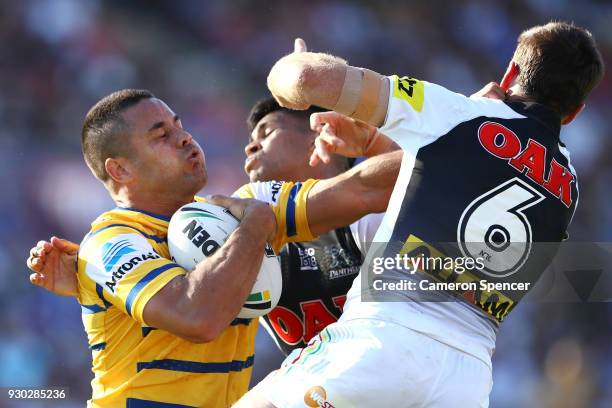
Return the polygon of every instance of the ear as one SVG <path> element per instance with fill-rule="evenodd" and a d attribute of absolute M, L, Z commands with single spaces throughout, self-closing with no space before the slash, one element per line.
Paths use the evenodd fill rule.
<path fill-rule="evenodd" d="M 585 108 L 585 104 L 584 103 L 579 106 L 571 113 L 562 119 L 561 123 L 562 125 L 566 125 L 572 122 L 581 111 Z"/>
<path fill-rule="evenodd" d="M 507 92 L 511 85 L 514 80 L 515 80 L 519 73 L 519 67 L 515 62 L 511 60 L 503 77 L 500 83 L 500 86 L 504 92 Z"/>
<path fill-rule="evenodd" d="M 129 167 L 123 158 L 107 158 L 105 161 L 105 169 L 108 175 L 116 182 L 120 184 L 125 184 L 130 181 L 133 177 L 132 173 Z"/>

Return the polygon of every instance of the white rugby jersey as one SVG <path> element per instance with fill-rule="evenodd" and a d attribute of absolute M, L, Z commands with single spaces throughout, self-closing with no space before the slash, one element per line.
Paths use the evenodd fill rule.
<path fill-rule="evenodd" d="M 552 259 L 555 251 L 536 254 L 534 242 L 558 243 L 564 239 L 578 200 L 577 179 L 566 149 L 559 139 L 560 117 L 545 106 L 534 103 L 511 103 L 483 98 L 469 98 L 433 84 L 407 77 L 391 76 L 387 117 L 381 131 L 400 145 L 404 152 L 401 168 L 387 211 L 374 240 L 387 243 L 385 257 L 419 246 L 428 252 L 483 259 L 484 268 L 459 274 L 444 270 L 422 271 L 413 274 L 395 270 L 390 276 L 396 280 L 451 282 L 487 280 L 492 282 L 523 281 L 534 283 Z M 490 365 L 498 326 L 525 293 L 472 290 L 452 293 L 440 292 L 428 293 L 425 302 L 418 292 L 408 290 L 394 293 L 393 302 L 380 296 L 370 285 L 364 285 L 363 276 L 356 279 L 347 297 L 342 320 L 373 318 L 396 322 L 473 355 Z M 363 265 L 371 264 L 375 255 L 371 249 Z M 382 301 L 361 301 L 365 299 L 378 299 Z"/>

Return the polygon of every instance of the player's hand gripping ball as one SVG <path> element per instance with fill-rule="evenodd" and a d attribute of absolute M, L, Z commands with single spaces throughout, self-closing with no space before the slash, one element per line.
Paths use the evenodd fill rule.
<path fill-rule="evenodd" d="M 195 202 L 183 206 L 172 216 L 168 230 L 168 244 L 171 255 L 177 264 L 189 271 L 205 257 L 210 256 L 223 245 L 229 236 L 239 226 L 239 221 L 225 208 L 207 203 Z M 273 251 L 267 245 L 260 270 L 255 283 L 237 318 L 256 318 L 269 312 L 277 305 L 282 289 L 282 275 L 279 262 Z"/>

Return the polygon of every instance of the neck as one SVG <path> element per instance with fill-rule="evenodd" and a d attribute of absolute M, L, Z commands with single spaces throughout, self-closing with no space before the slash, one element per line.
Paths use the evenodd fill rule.
<path fill-rule="evenodd" d="M 300 175 L 293 178 L 292 177 L 291 181 L 304 181 L 310 179 L 326 179 L 331 178 L 343 172 L 340 170 L 332 163 L 325 165 L 321 163 L 315 167 L 307 166 L 298 173 Z"/>
<path fill-rule="evenodd" d="M 116 192 L 110 194 L 118 207 L 132 208 L 170 217 L 182 206 L 194 201 L 194 195 L 188 194 L 179 197 L 177 194 L 148 194 L 140 192 L 133 192 L 125 188 L 121 188 Z"/>

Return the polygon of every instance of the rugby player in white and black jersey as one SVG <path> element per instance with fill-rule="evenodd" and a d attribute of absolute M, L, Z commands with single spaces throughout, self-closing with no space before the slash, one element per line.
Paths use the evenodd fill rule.
<path fill-rule="evenodd" d="M 374 139 L 390 138 L 405 151 L 401 168 L 386 214 L 374 241 L 387 243 L 383 254 L 389 258 L 416 244 L 433 252 L 483 258 L 484 266 L 460 277 L 456 273 L 421 271 L 390 274 L 397 279 L 445 281 L 468 279 L 507 282 L 508 277 L 534 283 L 552 259 L 554 251 L 541 250 L 537 243 L 558 243 L 564 239 L 578 201 L 577 175 L 559 135 L 561 125 L 569 124 L 583 108 L 586 97 L 603 77 L 603 62 L 591 33 L 571 24 L 555 22 L 523 31 L 502 83 L 506 101 L 466 97 L 434 84 L 408 77 L 383 77 L 371 71 L 348 66 L 344 60 L 325 54 L 296 52 L 280 59 L 272 69 L 267 84 L 281 105 L 300 110 L 315 105 L 332 109 L 381 127 L 379 133 L 363 133 L 363 124 L 336 113 L 314 114 L 313 127 L 322 132 L 313 161 L 328 159 L 328 152 L 347 152 Z M 396 292 L 394 301 L 379 297 L 367 279 L 357 278 L 348 294 L 343 316 L 310 342 L 308 346 L 289 355 L 280 370 L 265 379 L 236 405 L 242 407 L 293 407 L 304 406 L 337 407 L 486 407 L 492 385 L 491 357 L 499 324 L 521 298 L 511 291 L 433 292 L 424 301 L 416 291 Z M 369 252 L 364 265 L 371 264 L 373 254 Z M 308 214 L 315 214 L 318 208 L 308 208 Z M 454 243 L 454 247 L 443 248 L 443 243 Z"/>
<path fill-rule="evenodd" d="M 358 273 L 366 252 L 363 247 L 372 241 L 383 214 L 372 213 L 348 226 L 341 227 L 321 235 L 315 240 L 307 242 L 292 242 L 283 247 L 280 256 L 283 278 L 283 290 L 277 307 L 263 317 L 262 323 L 285 355 L 294 349 L 304 347 L 312 337 L 340 317 L 346 298 L 346 294 Z M 317 133 L 310 129 L 310 114 L 324 110 L 314 107 L 304 111 L 289 110 L 280 106 L 272 97 L 257 102 L 252 108 L 247 121 L 250 133 L 249 142 L 245 148 L 245 170 L 251 182 L 250 188 L 257 191 L 253 197 L 272 203 L 279 198 L 282 180 L 297 182 L 312 179 L 326 179 L 337 175 L 351 167 L 354 159 L 334 155 L 326 165 L 311 167 L 308 162 Z"/>

